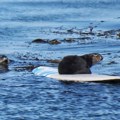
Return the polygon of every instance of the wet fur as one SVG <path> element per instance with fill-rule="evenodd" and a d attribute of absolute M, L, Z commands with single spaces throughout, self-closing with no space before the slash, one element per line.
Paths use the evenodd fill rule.
<path fill-rule="evenodd" d="M 7 57 L 8 56 L 2 55 L 0 55 L 0 73 L 2 73 L 8 71 L 8 65 L 9 61 Z"/>
<path fill-rule="evenodd" d="M 58 71 L 60 74 L 91 74 L 91 72 L 90 68 L 95 64 L 102 60 L 102 56 L 99 54 L 94 53 L 92 54 L 88 54 L 81 56 L 73 55 L 64 57 L 60 63 L 59 62 Z M 96 57 L 94 56 L 98 56 L 98 58 Z"/>

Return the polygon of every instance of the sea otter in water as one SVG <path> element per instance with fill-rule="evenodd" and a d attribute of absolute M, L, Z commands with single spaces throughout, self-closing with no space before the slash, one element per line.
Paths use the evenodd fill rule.
<path fill-rule="evenodd" d="M 8 65 L 9 61 L 7 57 L 4 55 L 0 55 L 0 73 L 3 72 L 9 71 L 8 70 Z"/>
<path fill-rule="evenodd" d="M 67 56 L 63 58 L 61 62 L 60 62 L 58 66 L 58 70 L 59 74 L 91 74 L 91 72 L 90 68 L 94 65 L 99 62 L 103 59 L 102 55 L 101 55 L 97 53 L 93 53 L 89 54 L 86 54 L 81 56 L 73 55 Z"/>

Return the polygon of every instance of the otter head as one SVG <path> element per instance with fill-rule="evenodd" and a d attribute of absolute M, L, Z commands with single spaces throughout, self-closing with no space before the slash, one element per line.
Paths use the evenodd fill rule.
<path fill-rule="evenodd" d="M 0 55 L 0 65 L 8 65 L 9 62 L 8 58 L 4 55 Z"/>
<path fill-rule="evenodd" d="M 90 67 L 91 67 L 99 62 L 103 59 L 102 55 L 97 53 L 92 53 L 90 54 L 86 54 L 82 56 L 81 56 L 84 60 L 85 58 L 86 63 L 87 61 L 87 66 Z"/>
<path fill-rule="evenodd" d="M 102 59 L 103 61 L 103 58 L 101 54 L 96 53 L 93 53 L 89 55 L 92 57 L 92 63 L 93 65 L 101 61 Z"/>

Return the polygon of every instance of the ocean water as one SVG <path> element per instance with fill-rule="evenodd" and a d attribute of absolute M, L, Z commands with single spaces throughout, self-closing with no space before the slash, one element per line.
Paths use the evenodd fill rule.
<path fill-rule="evenodd" d="M 57 59 L 61 59 L 64 55 L 78 54 L 82 55 L 82 54 L 98 52 L 102 54 L 104 58 L 103 61 L 91 68 L 93 73 L 115 75 L 120 75 L 120 40 L 117 35 L 119 33 L 120 25 L 120 0 L 48 0 L 0 0 L 0 54 L 6 55 L 11 61 L 9 65 L 9 71 L 4 73 L 0 73 L 0 120 L 118 120 L 120 117 L 120 88 L 120 83 L 93 83 L 95 82 L 87 83 L 89 82 L 81 83 L 73 83 L 67 84 L 51 79 L 43 77 L 34 76 L 30 70 L 22 69 L 17 68 L 24 68 L 24 66 L 34 65 L 35 66 L 43 65 L 56 67 L 57 64 L 50 63 L 45 60 Z M 56 45 L 44 44 L 40 44 L 32 43 L 32 39 L 33 40 L 38 38 L 51 40 L 54 39 L 58 39 L 63 43 Z M 77 31 L 83 30 L 81 31 L 85 33 L 89 33 L 90 27 L 93 27 L 93 31 L 96 35 L 86 34 L 84 35 L 76 34 L 76 32 L 70 33 L 66 31 L 70 30 Z M 82 38 L 87 37 L 91 39 L 80 39 L 76 42 L 70 43 L 62 42 L 66 39 L 71 38 Z M 106 31 L 111 31 L 115 32 L 114 34 L 105 36 L 105 35 L 99 37 L 97 34 L 99 33 L 103 33 Z"/>

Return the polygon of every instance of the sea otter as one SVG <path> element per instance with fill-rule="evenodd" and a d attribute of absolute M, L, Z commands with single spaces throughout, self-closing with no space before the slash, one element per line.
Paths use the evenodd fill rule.
<path fill-rule="evenodd" d="M 90 68 L 94 65 L 99 62 L 103 59 L 102 55 L 97 53 L 90 53 L 92 54 L 87 54 L 80 56 L 75 55 L 65 56 L 61 61 L 58 66 L 58 70 L 59 74 L 91 74 L 91 72 Z"/>
<path fill-rule="evenodd" d="M 2 55 L 0 55 L 0 73 L 8 71 L 8 65 L 9 61 L 7 57 L 8 56 Z"/>

